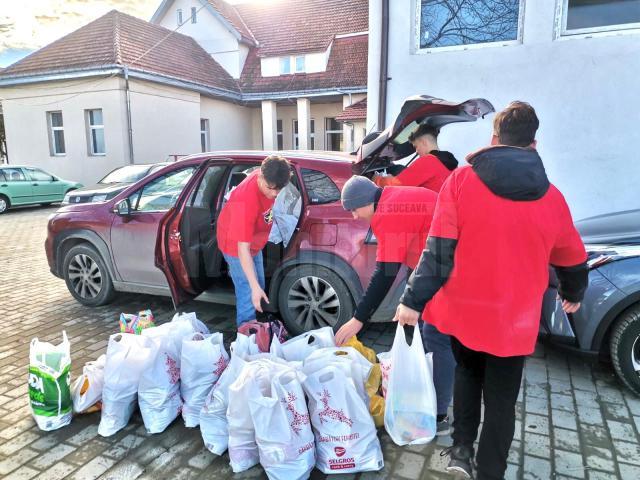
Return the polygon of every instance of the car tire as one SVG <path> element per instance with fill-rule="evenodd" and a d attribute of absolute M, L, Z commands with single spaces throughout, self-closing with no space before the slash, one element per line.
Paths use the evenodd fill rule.
<path fill-rule="evenodd" d="M 66 254 L 63 263 L 63 275 L 68 289 L 77 301 L 86 306 L 95 307 L 107 304 L 113 299 L 115 292 L 110 274 L 102 257 L 92 246 L 85 244 L 73 246 Z"/>
<path fill-rule="evenodd" d="M 7 211 L 10 207 L 10 200 L 4 195 L 0 195 L 0 214 L 1 214 Z"/>
<path fill-rule="evenodd" d="M 50 206 L 53 202 L 47 202 L 45 203 L 41 203 L 40 205 L 44 207 L 46 207 Z"/>
<path fill-rule="evenodd" d="M 333 327 L 334 331 L 352 317 L 354 308 L 354 302 L 349 290 L 344 281 L 334 272 L 328 268 L 316 265 L 303 265 L 291 269 L 283 278 L 278 293 L 278 307 L 288 332 L 292 335 L 298 335 L 306 331 L 327 326 Z"/>
<path fill-rule="evenodd" d="M 617 320 L 612 332 L 610 341 L 611 357 L 616 372 L 625 385 L 636 394 L 640 395 L 640 305 L 635 305 L 624 312 Z"/>

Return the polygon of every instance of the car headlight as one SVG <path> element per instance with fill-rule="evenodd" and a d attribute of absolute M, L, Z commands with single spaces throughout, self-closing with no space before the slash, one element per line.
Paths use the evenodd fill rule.
<path fill-rule="evenodd" d="M 62 203 L 61 201 L 61 205 L 69 205 L 70 203 L 70 199 L 71 195 L 72 194 L 68 193 L 64 196 Z"/>
<path fill-rule="evenodd" d="M 93 196 L 92 199 L 93 202 L 104 202 L 107 198 L 108 195 L 106 194 L 99 194 Z"/>

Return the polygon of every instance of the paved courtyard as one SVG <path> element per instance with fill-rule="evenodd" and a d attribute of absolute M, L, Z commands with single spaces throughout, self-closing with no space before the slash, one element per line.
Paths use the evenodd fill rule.
<path fill-rule="evenodd" d="M 169 320 L 173 314 L 170 299 L 138 295 L 121 295 L 110 305 L 95 309 L 83 307 L 72 298 L 63 282 L 49 273 L 44 251 L 47 218 L 56 208 L 28 208 L 8 212 L 0 216 L 0 436 L 0 476 L 9 479 L 95 479 L 267 478 L 259 466 L 237 476 L 231 472 L 227 456 L 217 457 L 205 449 L 198 429 L 186 429 L 179 418 L 162 434 L 148 435 L 138 413 L 123 431 L 107 439 L 97 436 L 99 413 L 75 417 L 70 426 L 53 432 L 40 432 L 32 418 L 28 401 L 27 378 L 29 341 L 37 335 L 41 340 L 59 342 L 63 328 L 71 341 L 73 382 L 85 363 L 105 352 L 109 335 L 117 331 L 119 313 L 151 308 L 160 323 Z M 529 479 L 572 478 L 585 479 L 640 479 L 640 400 L 621 387 L 609 365 L 593 364 L 540 344 L 534 356 L 527 361 L 524 384 L 518 404 L 518 422 L 509 460 L 508 479 Z M 337 478 L 450 479 L 443 471 L 446 460 L 439 453 L 452 442 L 448 436 L 425 446 L 398 448 L 381 429 L 380 436 L 384 451 L 385 467 L 381 472 L 356 475 L 338 475 Z M 233 309 L 218 305 L 195 303 L 189 306 L 212 330 L 223 331 L 228 342 L 233 334 Z M 364 342 L 378 351 L 389 350 L 392 341 L 393 325 L 372 325 L 362 336 Z M 311 478 L 325 478 L 315 470 Z"/>

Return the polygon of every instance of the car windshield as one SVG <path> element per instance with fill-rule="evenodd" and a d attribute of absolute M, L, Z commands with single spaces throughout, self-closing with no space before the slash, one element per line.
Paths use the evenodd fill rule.
<path fill-rule="evenodd" d="M 133 183 L 146 176 L 150 169 L 149 165 L 131 165 L 122 167 L 111 172 L 99 181 L 100 184 L 121 183 Z"/>

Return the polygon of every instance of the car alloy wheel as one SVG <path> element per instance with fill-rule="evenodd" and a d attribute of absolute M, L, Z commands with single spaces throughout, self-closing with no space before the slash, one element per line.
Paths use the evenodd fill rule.
<path fill-rule="evenodd" d="M 288 294 L 287 301 L 289 309 L 293 311 L 295 315 L 295 322 L 306 330 L 310 330 L 324 326 L 333 326 L 338 322 L 340 315 L 340 300 L 338 295 L 334 288 L 326 281 L 316 276 L 306 276 L 297 280 L 290 288 Z"/>
<path fill-rule="evenodd" d="M 0 196 L 0 214 L 5 212 L 6 211 L 8 206 L 7 202 L 5 198 Z"/>
<path fill-rule="evenodd" d="M 631 350 L 631 359 L 633 368 L 636 373 L 640 376 L 640 335 L 635 340 Z"/>
<path fill-rule="evenodd" d="M 68 277 L 72 287 L 77 294 L 84 299 L 94 299 L 99 295 L 102 288 L 102 273 L 98 264 L 86 254 L 77 254 L 70 261 L 68 267 Z"/>

